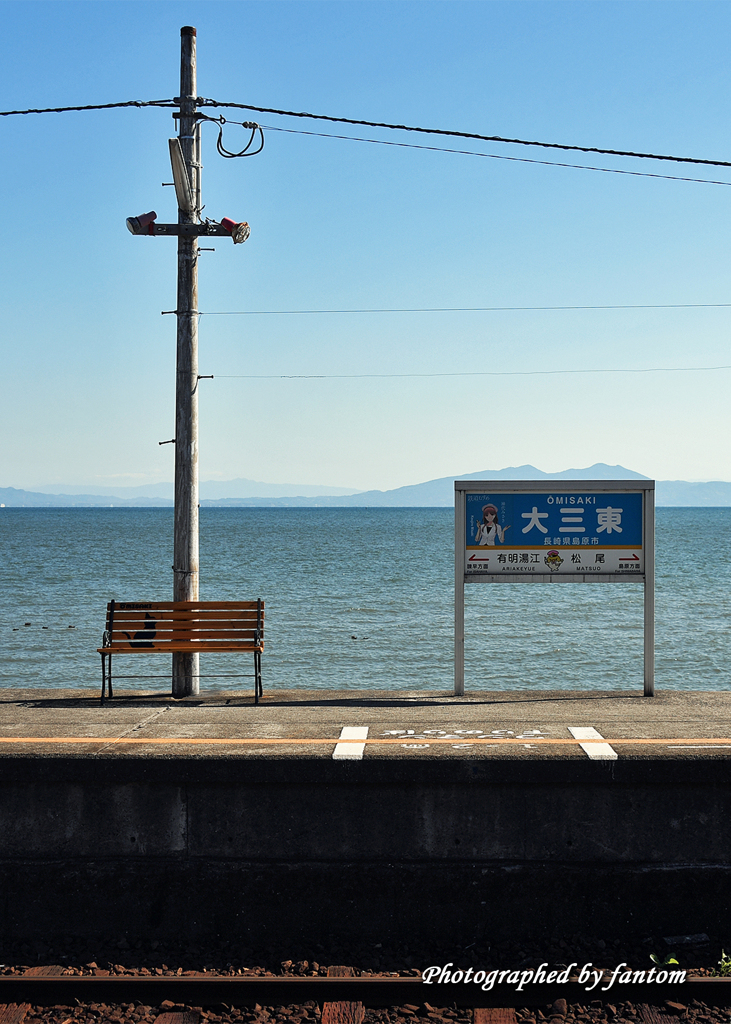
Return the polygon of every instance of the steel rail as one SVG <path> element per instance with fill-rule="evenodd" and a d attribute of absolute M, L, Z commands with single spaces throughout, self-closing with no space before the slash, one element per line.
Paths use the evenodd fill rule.
<path fill-rule="evenodd" d="M 27 1003 L 44 1006 L 98 1003 L 120 1003 L 138 1000 L 147 1005 L 158 1005 L 165 1000 L 189 1006 L 232 1005 L 292 1005 L 306 1002 L 357 1001 L 374 1008 L 429 1002 L 433 1006 L 496 1007 L 544 1006 L 563 996 L 568 1003 L 584 1004 L 598 998 L 608 1003 L 619 1000 L 661 1006 L 667 998 L 685 1004 L 694 999 L 715 1006 L 731 1006 L 731 978 L 690 977 L 683 983 L 614 984 L 605 992 L 603 988 L 611 978 L 611 970 L 597 987 L 589 989 L 575 978 L 565 983 L 528 984 L 516 992 L 516 985 L 496 984 L 489 992 L 472 983 L 425 983 L 419 978 L 373 976 L 344 978 L 323 977 L 171 976 L 0 976 L 0 1003 Z"/>

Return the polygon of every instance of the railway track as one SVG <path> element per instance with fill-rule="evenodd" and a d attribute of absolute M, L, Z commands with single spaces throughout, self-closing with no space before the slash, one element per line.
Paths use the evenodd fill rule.
<path fill-rule="evenodd" d="M 128 976 L 73 976 L 24 974 L 0 976 L 0 1004 L 44 1006 L 87 1004 L 117 1004 L 139 1001 L 149 1006 L 159 1006 L 166 1001 L 176 1005 L 199 1006 L 288 1006 L 313 1001 L 321 1005 L 329 1003 L 358 1003 L 370 1008 L 431 1004 L 438 1007 L 478 1008 L 545 1007 L 558 999 L 585 1005 L 598 999 L 606 1003 L 621 1001 L 662 1007 L 666 1000 L 687 1004 L 694 999 L 709 1006 L 731 1006 L 731 978 L 689 977 L 684 983 L 618 984 L 606 993 L 601 991 L 601 984 L 590 991 L 574 979 L 562 984 L 528 984 L 518 993 L 514 985 L 496 984 L 489 992 L 472 983 L 425 983 L 419 978 L 371 976 L 365 977 L 261 977 L 204 975 L 192 977 Z M 0 1024 L 6 1024 L 1 1013 Z"/>

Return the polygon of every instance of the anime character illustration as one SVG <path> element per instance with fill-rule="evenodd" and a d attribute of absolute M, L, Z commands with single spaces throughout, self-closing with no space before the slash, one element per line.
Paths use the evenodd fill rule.
<path fill-rule="evenodd" d="M 475 540 L 478 545 L 483 546 L 494 546 L 496 542 L 503 543 L 505 533 L 511 526 L 501 527 L 498 521 L 498 510 L 496 506 L 492 504 L 488 504 L 482 507 L 483 518 L 477 525 Z"/>
<path fill-rule="evenodd" d="M 560 556 L 558 550 L 552 549 L 545 556 L 544 561 L 552 573 L 558 571 L 564 560 Z"/>

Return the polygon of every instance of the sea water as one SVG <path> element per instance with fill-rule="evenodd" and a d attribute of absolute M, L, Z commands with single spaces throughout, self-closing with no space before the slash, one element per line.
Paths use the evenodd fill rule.
<path fill-rule="evenodd" d="M 453 684 L 454 512 L 446 508 L 202 508 L 200 599 L 265 599 L 266 605 L 265 689 L 321 688 L 449 691 Z M 0 509 L 0 687 L 95 687 L 100 683 L 100 647 L 107 601 L 169 600 L 172 592 L 172 510 L 152 508 Z M 643 588 L 640 582 L 578 584 L 476 583 L 466 586 L 466 689 L 642 689 Z M 728 689 L 731 647 L 731 508 L 662 508 L 657 510 L 656 583 L 656 688 Z M 202 689 L 250 689 L 252 681 L 230 676 L 251 671 L 250 656 L 201 655 Z M 159 679 L 128 679 L 117 688 L 169 688 L 168 658 L 117 658 L 114 675 L 150 672 Z"/>

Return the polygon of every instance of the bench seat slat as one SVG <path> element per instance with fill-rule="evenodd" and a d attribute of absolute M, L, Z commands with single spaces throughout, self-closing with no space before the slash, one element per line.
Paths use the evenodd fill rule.
<path fill-rule="evenodd" d="M 142 646 L 138 643 L 127 641 L 123 643 L 114 643 L 110 646 L 96 649 L 100 653 L 162 653 L 183 651 L 188 653 L 203 652 L 218 652 L 245 650 L 250 651 L 263 651 L 264 647 L 263 641 L 256 645 L 253 641 L 241 641 L 237 642 L 224 640 L 220 641 L 211 640 L 186 642 L 181 640 L 167 642 L 163 641 L 158 643 L 150 640 L 151 646 Z"/>

